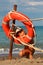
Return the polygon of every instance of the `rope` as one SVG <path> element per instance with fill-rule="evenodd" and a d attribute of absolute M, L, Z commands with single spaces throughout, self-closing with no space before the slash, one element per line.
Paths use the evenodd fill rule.
<path fill-rule="evenodd" d="M 32 21 L 38 21 L 43 20 L 43 18 L 36 18 L 32 19 L 29 19 Z M 29 20 L 18 20 L 21 21 L 28 22 Z"/>
<path fill-rule="evenodd" d="M 29 44 L 29 45 L 23 42 L 19 39 L 18 39 L 13 35 L 11 33 L 11 36 L 21 42 L 21 44 L 34 48 L 35 50 L 43 52 L 43 50 L 33 46 L 34 45 Z M 43 18 L 37 18 L 35 19 L 31 19 L 34 21 L 39 20 L 43 20 Z M 18 27 L 14 24 L 11 24 L 15 26 L 18 28 L 21 28 L 19 27 Z"/>
<path fill-rule="evenodd" d="M 33 46 L 34 45 L 29 44 L 29 45 L 23 42 L 19 39 L 14 36 L 15 35 L 10 34 L 12 37 L 21 42 L 21 44 L 28 46 L 32 48 L 33 48 L 38 51 L 43 52 L 43 50 Z"/>
<path fill-rule="evenodd" d="M 43 18 L 34 18 L 36 19 L 31 19 L 32 21 L 36 21 L 43 20 Z"/>

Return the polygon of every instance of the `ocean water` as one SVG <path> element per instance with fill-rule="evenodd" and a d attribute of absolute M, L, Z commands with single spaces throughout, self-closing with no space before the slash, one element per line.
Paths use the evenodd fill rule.
<path fill-rule="evenodd" d="M 8 51 L 10 46 L 10 41 L 6 36 L 1 26 L 0 27 L 0 52 L 4 51 L 5 48 L 6 50 L 7 51 Z M 42 49 L 43 49 L 43 26 L 35 26 L 36 34 L 35 43 L 36 47 L 38 47 Z M 23 48 L 23 46 L 17 45 L 16 45 L 14 43 L 13 48 L 16 48 L 16 51 L 19 47 L 19 50 Z M 24 25 L 23 27 L 22 25 L 21 27 L 25 29 Z"/>

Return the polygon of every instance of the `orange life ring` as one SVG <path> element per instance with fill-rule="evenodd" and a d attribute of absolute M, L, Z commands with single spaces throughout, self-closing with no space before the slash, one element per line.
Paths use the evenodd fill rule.
<path fill-rule="evenodd" d="M 33 25 L 30 19 L 25 15 L 19 12 L 14 11 L 10 11 L 6 16 L 4 16 L 2 23 L 2 27 L 4 31 L 8 38 L 9 37 L 10 39 L 10 35 L 9 35 L 11 31 L 12 33 L 12 30 L 10 30 L 10 25 L 9 24 L 10 20 L 17 20 L 22 22 L 26 27 L 28 31 L 27 33 L 27 37 L 25 37 L 24 42 L 28 43 L 29 42 L 30 42 L 32 38 L 33 38 L 35 34 L 34 35 L 35 29 L 34 31 Z M 18 42 L 15 38 L 14 41 L 15 42 L 18 44 Z M 19 44 L 20 44 L 20 43 L 19 42 Z"/>

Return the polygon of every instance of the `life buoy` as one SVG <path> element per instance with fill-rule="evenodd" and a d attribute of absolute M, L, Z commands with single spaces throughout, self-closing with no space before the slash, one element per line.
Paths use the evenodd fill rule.
<path fill-rule="evenodd" d="M 2 23 L 2 27 L 4 31 L 8 38 L 10 38 L 10 34 L 9 36 L 10 32 L 12 32 L 11 28 L 10 30 L 10 25 L 9 24 L 10 20 L 17 20 L 23 23 L 26 27 L 28 31 L 27 33 L 27 37 L 24 38 L 24 42 L 28 43 L 28 41 L 29 43 L 34 36 L 36 34 L 34 33 L 35 31 L 32 23 L 30 19 L 25 15 L 19 12 L 14 11 L 10 11 L 6 16 L 4 16 Z M 21 44 L 15 39 L 14 38 L 14 43 L 15 41 L 17 45 L 18 43 Z"/>

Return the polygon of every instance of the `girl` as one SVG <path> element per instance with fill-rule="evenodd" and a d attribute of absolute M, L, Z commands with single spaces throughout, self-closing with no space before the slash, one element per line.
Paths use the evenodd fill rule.
<path fill-rule="evenodd" d="M 33 55 L 35 51 L 34 49 L 28 46 L 24 45 L 24 49 L 19 52 L 19 56 L 21 57 L 26 56 L 28 58 L 32 59 L 33 57 Z M 27 35 L 24 31 L 24 30 L 20 28 L 21 29 L 16 29 L 16 38 L 20 39 L 22 42 L 28 43 L 28 40 Z M 29 43 L 29 44 L 33 44 L 34 42 L 34 40 L 32 38 L 30 42 Z M 27 37 L 27 41 L 26 39 Z M 21 42 L 21 44 L 22 44 L 22 43 Z"/>

